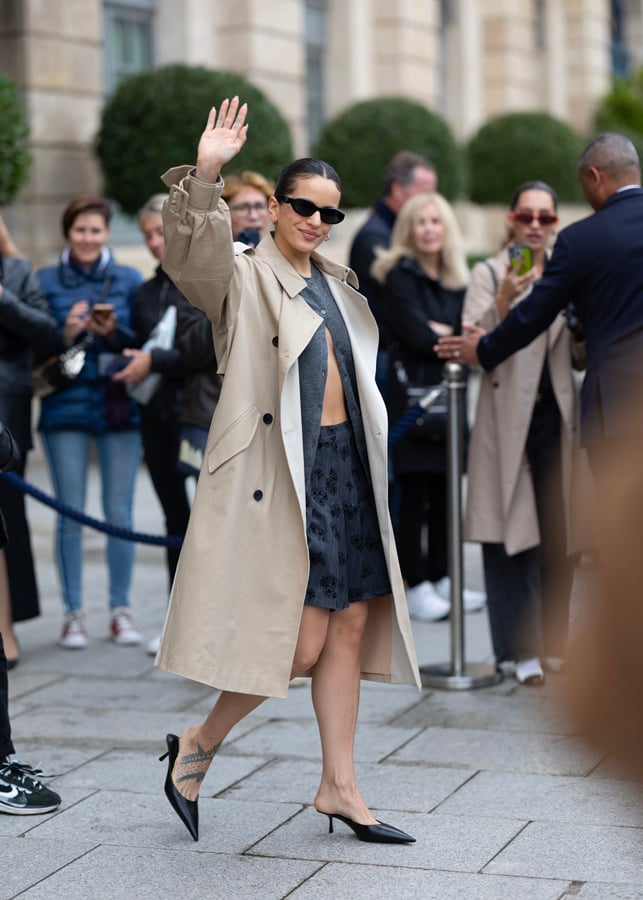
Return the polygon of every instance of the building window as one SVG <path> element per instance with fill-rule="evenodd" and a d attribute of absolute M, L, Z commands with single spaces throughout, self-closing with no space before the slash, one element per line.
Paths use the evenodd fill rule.
<path fill-rule="evenodd" d="M 439 17 L 436 66 L 437 88 L 437 101 L 438 109 L 443 115 L 447 115 L 450 103 L 449 84 L 449 65 L 450 51 L 455 17 L 452 0 L 440 0 L 439 7 Z"/>
<path fill-rule="evenodd" d="M 545 19 L 546 15 L 545 4 L 545 0 L 535 0 L 534 5 L 534 27 L 535 45 L 538 50 L 544 50 L 546 43 L 546 23 Z"/>
<path fill-rule="evenodd" d="M 325 121 L 326 97 L 327 9 L 326 0 L 306 0 L 305 7 L 305 26 L 307 109 L 307 125 L 309 145 L 313 146 L 320 134 Z"/>
<path fill-rule="evenodd" d="M 626 3 L 622 0 L 612 0 L 611 5 L 611 43 L 612 69 L 613 75 L 624 77 L 629 73 L 629 56 L 625 41 Z"/>
<path fill-rule="evenodd" d="M 153 63 L 153 34 L 154 0 L 130 0 L 130 2 L 104 2 L 105 42 L 105 86 L 107 94 L 111 94 L 124 78 L 152 67 Z"/>

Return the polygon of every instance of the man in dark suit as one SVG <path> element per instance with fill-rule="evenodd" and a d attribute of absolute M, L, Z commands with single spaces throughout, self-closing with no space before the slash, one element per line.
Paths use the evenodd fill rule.
<path fill-rule="evenodd" d="M 640 186 L 640 162 L 634 145 L 623 135 L 605 132 L 594 139 L 581 154 L 577 171 L 584 195 L 596 214 L 562 229 L 542 278 L 535 285 L 530 296 L 513 309 L 496 329 L 487 334 L 481 328 L 465 327 L 466 336 L 441 338 L 437 352 L 443 358 L 453 358 L 462 363 L 478 363 L 488 372 L 545 330 L 568 303 L 573 303 L 586 340 L 587 370 L 582 391 L 581 414 L 582 443 L 588 448 L 590 463 L 598 482 L 602 451 L 608 446 L 643 439 L 643 403 L 623 402 L 643 395 L 643 191 Z"/>

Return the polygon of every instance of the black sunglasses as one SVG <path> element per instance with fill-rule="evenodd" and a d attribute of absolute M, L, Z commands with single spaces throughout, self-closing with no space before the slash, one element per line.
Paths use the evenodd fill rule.
<path fill-rule="evenodd" d="M 344 220 L 345 214 L 339 209 L 332 207 L 319 207 L 311 201 L 304 198 L 294 198 L 279 194 L 275 194 L 275 197 L 279 203 L 287 203 L 291 205 L 296 214 L 306 218 L 310 217 L 319 211 L 321 220 L 326 224 L 333 225 L 338 224 Z"/>

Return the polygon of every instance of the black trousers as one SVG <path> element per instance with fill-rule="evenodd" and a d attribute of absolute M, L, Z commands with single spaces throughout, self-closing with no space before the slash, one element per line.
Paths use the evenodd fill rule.
<path fill-rule="evenodd" d="M 177 471 L 180 427 L 178 423 L 162 421 L 143 414 L 141 418 L 141 430 L 144 452 L 144 458 L 156 493 L 164 513 L 166 535 L 184 535 L 186 530 L 190 514 L 190 506 L 186 490 L 186 476 Z M 170 587 L 174 578 L 180 552 L 179 548 L 167 547 L 166 558 Z"/>
<path fill-rule="evenodd" d="M 425 580 L 438 581 L 448 573 L 447 538 L 447 482 L 445 473 L 413 473 L 400 475 L 396 478 L 399 494 L 397 525 L 395 529 L 396 539 L 402 575 L 411 587 Z"/>
<path fill-rule="evenodd" d="M 14 753 L 14 748 L 11 738 L 11 733 L 8 706 L 8 689 L 7 664 L 2 637 L 0 633 L 0 760 L 9 755 Z"/>
<path fill-rule="evenodd" d="M 570 597 L 575 561 L 566 554 L 565 508 L 563 495 L 560 446 L 561 434 L 561 417 L 555 400 L 535 404 L 526 445 L 526 452 L 533 481 L 541 545 L 510 557 L 502 544 L 483 544 L 483 559 L 492 642 L 497 662 L 543 656 L 564 657 L 568 634 Z"/>
<path fill-rule="evenodd" d="M 40 614 L 38 589 L 31 543 L 31 536 L 26 514 L 25 495 L 15 487 L 3 479 L 0 479 L 0 506 L 6 519 L 7 529 L 10 538 L 5 548 L 5 555 L 10 593 L 13 622 L 18 622 L 34 618 Z M 26 465 L 26 455 L 23 455 L 18 466 L 13 471 L 24 477 Z"/>

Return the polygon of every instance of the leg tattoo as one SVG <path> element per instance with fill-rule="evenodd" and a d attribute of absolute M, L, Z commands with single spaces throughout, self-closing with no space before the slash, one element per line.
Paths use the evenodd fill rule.
<path fill-rule="evenodd" d="M 177 760 L 175 765 L 180 768 L 180 773 L 177 772 L 173 779 L 177 787 L 181 784 L 188 782 L 195 782 L 198 786 L 203 781 L 212 760 L 218 751 L 220 744 L 216 744 L 213 748 L 206 750 L 199 745 L 196 752 L 178 756 Z"/>

